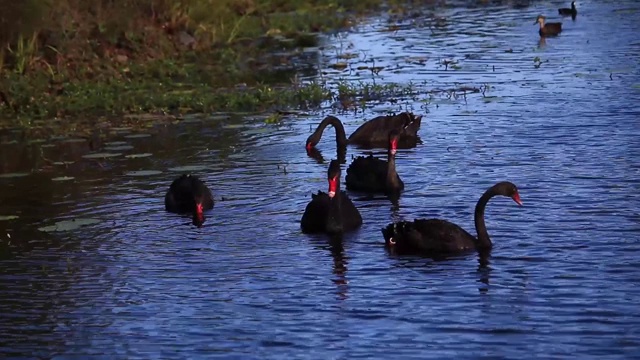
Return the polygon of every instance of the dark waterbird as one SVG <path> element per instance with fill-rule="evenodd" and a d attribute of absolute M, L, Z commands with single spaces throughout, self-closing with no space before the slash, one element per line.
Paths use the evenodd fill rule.
<path fill-rule="evenodd" d="M 312 200 L 309 202 L 301 219 L 301 228 L 304 233 L 324 233 L 332 235 L 354 230 L 358 228 L 362 225 L 362 218 L 358 210 L 349 198 L 345 191 L 340 191 L 340 178 L 341 174 L 340 163 L 336 160 L 331 160 L 328 172 L 329 189 L 327 193 L 320 191 L 316 194 L 312 194 Z"/>
<path fill-rule="evenodd" d="M 575 5 L 575 1 L 572 1 L 571 4 L 571 8 L 562 8 L 558 9 L 559 14 L 565 16 L 571 16 L 574 18 L 575 18 L 577 14 L 577 10 Z"/>
<path fill-rule="evenodd" d="M 400 134 L 399 130 L 395 129 L 388 132 L 388 153 L 386 161 L 376 158 L 371 154 L 367 157 L 360 156 L 355 159 L 347 169 L 346 182 L 347 189 L 351 190 L 376 193 L 395 194 L 400 193 L 404 188 L 404 184 L 397 173 L 395 165 L 395 155 L 397 150 Z"/>
<path fill-rule="evenodd" d="M 188 174 L 184 174 L 173 181 L 165 197 L 165 209 L 170 212 L 177 213 L 193 213 L 193 224 L 199 227 L 205 222 L 203 211 L 212 209 L 214 205 L 213 197 L 210 190 L 198 177 Z"/>
<path fill-rule="evenodd" d="M 562 23 L 557 22 L 555 23 L 545 23 L 545 19 L 546 19 L 543 15 L 539 15 L 534 23 L 535 24 L 540 24 L 539 34 L 541 37 L 558 35 L 562 30 Z"/>
<path fill-rule="evenodd" d="M 401 254 L 412 254 L 435 255 L 452 254 L 464 252 L 471 250 L 488 251 L 493 247 L 486 228 L 484 218 L 485 208 L 489 200 L 496 195 L 511 197 L 518 205 L 522 205 L 517 188 L 513 183 L 504 181 L 496 184 L 485 191 L 476 204 L 474 218 L 477 234 L 477 238 L 472 235 L 459 226 L 448 221 L 439 219 L 417 219 L 412 222 L 404 221 L 390 224 L 382 230 L 386 246 Z"/>
<path fill-rule="evenodd" d="M 422 116 L 416 116 L 408 111 L 397 115 L 379 116 L 363 124 L 347 138 L 343 124 L 339 119 L 333 116 L 328 116 L 319 124 L 314 133 L 309 136 L 306 142 L 306 148 L 309 152 L 320 141 L 324 130 L 328 125 L 332 125 L 336 133 L 336 140 L 338 147 L 344 147 L 350 144 L 368 148 L 383 147 L 387 147 L 388 135 L 390 130 L 397 129 L 401 131 L 398 146 L 400 148 L 410 148 L 414 147 L 418 144 L 419 140 L 417 133 L 420 127 Z"/>

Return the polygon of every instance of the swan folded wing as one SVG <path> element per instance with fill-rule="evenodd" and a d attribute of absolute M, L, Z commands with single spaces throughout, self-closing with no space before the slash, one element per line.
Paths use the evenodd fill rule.
<path fill-rule="evenodd" d="M 213 208 L 214 206 L 214 202 L 213 195 L 210 189 L 207 188 L 205 193 L 204 198 L 202 203 L 204 211 L 205 210 L 209 210 Z"/>
<path fill-rule="evenodd" d="M 377 158 L 371 154 L 366 157 L 359 156 L 352 163 L 347 170 L 347 173 L 360 172 L 367 172 L 386 173 L 387 167 L 387 161 Z"/>
<path fill-rule="evenodd" d="M 391 246 L 399 253 L 429 252 L 430 247 L 423 242 L 421 233 L 416 230 L 413 222 L 403 221 L 393 223 L 382 229 L 383 236 L 385 239 L 386 246 Z"/>
<path fill-rule="evenodd" d="M 439 219 L 418 219 L 414 221 L 413 227 L 420 235 L 419 242 L 421 245 L 420 247 L 425 251 L 442 253 L 463 251 L 464 250 L 470 250 L 475 248 L 475 237 L 459 226 L 448 221 Z"/>
<path fill-rule="evenodd" d="M 213 196 L 211 190 L 196 176 L 188 174 L 183 174 L 172 182 L 165 197 L 165 209 L 172 212 L 188 212 L 193 211 L 196 203 L 200 204 L 204 210 L 209 210 L 213 208 L 214 204 Z"/>
<path fill-rule="evenodd" d="M 352 133 L 348 139 L 349 143 L 358 145 L 364 147 L 386 147 L 388 139 L 388 134 L 391 129 L 403 130 L 397 147 L 401 148 L 411 148 L 416 146 L 418 142 L 417 133 L 420 127 L 422 116 L 416 116 L 409 112 L 405 112 L 397 115 L 379 116 L 363 124 Z"/>
<path fill-rule="evenodd" d="M 381 137 L 385 137 L 385 133 L 389 131 L 386 130 L 387 122 L 388 116 L 379 116 L 366 122 L 356 129 L 349 137 L 349 141 L 359 142 L 368 140 L 371 141 L 377 141 Z"/>
<path fill-rule="evenodd" d="M 346 192 L 343 190 L 340 197 L 341 199 L 341 207 L 343 219 L 343 226 L 346 232 L 357 228 L 361 226 L 363 221 L 361 215 L 356 207 L 348 196 Z"/>
<path fill-rule="evenodd" d="M 346 184 L 348 189 L 368 191 L 383 191 L 385 186 L 385 180 L 387 169 L 387 161 L 381 160 L 370 155 L 369 157 L 357 157 L 349 167 L 347 170 Z"/>
<path fill-rule="evenodd" d="M 312 192 L 312 201 L 308 204 L 311 205 L 311 202 L 321 203 L 323 201 L 328 203 L 329 199 L 328 194 L 324 192 L 320 191 L 318 191 L 317 194 L 313 194 Z"/>
<path fill-rule="evenodd" d="M 363 124 L 352 133 L 349 137 L 349 142 L 373 145 L 375 144 L 384 145 L 388 142 L 388 134 L 391 129 L 396 129 L 400 130 L 404 128 L 406 121 L 402 114 L 394 116 L 379 116 Z"/>
<path fill-rule="evenodd" d="M 168 211 L 177 212 L 180 210 L 177 210 L 185 207 L 182 203 L 178 203 L 172 191 L 168 191 L 165 196 L 165 209 Z"/>
<path fill-rule="evenodd" d="M 312 194 L 312 199 L 307 206 L 310 212 L 314 213 L 316 215 L 321 215 L 326 217 L 329 208 L 330 202 L 330 198 L 327 193 L 320 191 L 316 194 Z"/>
<path fill-rule="evenodd" d="M 401 231 L 397 233 L 396 238 L 396 242 L 399 247 L 412 251 L 428 252 L 433 250 L 433 245 L 429 242 L 425 242 L 422 234 L 418 231 L 414 225 L 414 223 L 407 222 L 401 227 Z"/>
<path fill-rule="evenodd" d="M 308 233 L 321 232 L 325 230 L 328 217 L 329 202 L 330 200 L 329 196 L 324 192 L 318 191 L 318 194 L 312 194 L 312 200 L 307 205 L 301 220 L 301 227 L 303 231 Z"/>
<path fill-rule="evenodd" d="M 187 186 L 184 182 L 179 182 L 175 181 L 171 186 L 165 197 L 165 206 L 167 210 L 175 212 L 188 212 L 192 211 L 195 204 L 194 193 L 191 188 Z"/>

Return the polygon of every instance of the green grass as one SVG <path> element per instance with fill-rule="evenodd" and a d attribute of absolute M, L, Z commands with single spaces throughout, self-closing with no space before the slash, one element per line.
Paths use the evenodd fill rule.
<path fill-rule="evenodd" d="M 71 119 L 151 113 L 179 114 L 218 111 L 258 111 L 283 108 L 314 108 L 326 101 L 340 101 L 345 107 L 408 91 L 395 85 L 377 86 L 361 83 L 297 83 L 294 69 L 273 69 L 264 59 L 271 51 L 295 51 L 298 47 L 318 45 L 317 32 L 349 27 L 364 12 L 379 9 L 383 0 L 346 1 L 328 0 L 70 0 L 25 0 L 21 2 L 0 0 L 0 72 L 0 120 L 0 128 L 15 125 L 30 126 L 34 120 L 58 118 Z M 394 11 L 402 11 L 405 1 L 386 1 L 397 6 Z"/>
<path fill-rule="evenodd" d="M 186 112 L 202 112 L 214 110 L 246 110 L 288 105 L 313 104 L 327 98 L 327 91 L 315 84 L 286 88 L 288 73 L 267 68 L 259 60 L 272 50 L 316 45 L 318 36 L 310 33 L 348 26 L 355 11 L 379 6 L 380 0 L 350 1 L 317 0 L 313 1 L 285 0 L 27 0 L 21 2 L 0 0 L 3 14 L 0 18 L 0 119 L 28 118 L 35 119 L 92 115 L 111 115 L 157 111 Z M 234 88 L 237 83 L 247 84 L 248 90 Z"/>

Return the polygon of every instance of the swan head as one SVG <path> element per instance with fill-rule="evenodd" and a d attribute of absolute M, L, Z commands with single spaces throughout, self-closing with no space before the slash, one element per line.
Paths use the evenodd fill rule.
<path fill-rule="evenodd" d="M 193 225 L 197 226 L 198 227 L 202 227 L 205 221 L 205 219 L 203 209 L 203 204 L 201 203 L 196 203 L 196 208 L 194 213 L 193 214 L 192 221 Z"/>
<path fill-rule="evenodd" d="M 311 151 L 319 141 L 315 135 L 310 135 L 306 141 L 306 145 L 305 147 L 307 151 Z"/>
<path fill-rule="evenodd" d="M 197 188 L 194 196 L 194 200 L 193 215 L 192 222 L 195 226 L 200 227 L 204 224 L 205 220 L 204 211 L 204 206 L 206 195 L 202 188 Z"/>
<path fill-rule="evenodd" d="M 540 23 L 542 25 L 544 25 L 545 19 L 546 19 L 545 16 L 541 15 L 537 15 L 539 16 L 537 17 L 535 23 L 534 21 L 534 25 Z"/>
<path fill-rule="evenodd" d="M 401 223 L 392 223 L 387 226 L 386 227 L 381 229 L 381 231 L 385 240 L 385 244 L 388 246 L 393 246 L 397 244 L 397 240 L 398 232 L 399 228 L 403 228 L 403 224 Z"/>
<path fill-rule="evenodd" d="M 520 196 L 516 185 L 508 181 L 504 181 L 496 184 L 492 187 L 492 192 L 497 195 L 500 195 L 512 198 L 518 205 L 522 206 L 523 204 L 520 198 Z"/>

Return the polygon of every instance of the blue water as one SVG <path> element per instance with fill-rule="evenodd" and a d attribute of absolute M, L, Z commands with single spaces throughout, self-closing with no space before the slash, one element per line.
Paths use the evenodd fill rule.
<path fill-rule="evenodd" d="M 569 5 L 563 1 L 537 2 L 526 8 L 492 7 L 451 7 L 425 11 L 418 17 L 389 23 L 387 15 L 367 21 L 349 32 L 326 38 L 315 79 L 336 87 L 340 81 L 412 84 L 413 93 L 393 101 L 370 102 L 363 108 L 342 110 L 327 103 L 323 112 L 285 116 L 280 123 L 267 124 L 261 116 L 199 116 L 148 137 L 130 138 L 125 128 L 112 138 L 133 146 L 116 157 L 94 160 L 57 146 L 56 160 L 76 160 L 68 166 L 59 165 L 21 177 L 0 178 L 0 216 L 18 216 L 0 221 L 0 353 L 4 359 L 193 359 L 217 357 L 251 359 L 416 358 L 546 358 L 640 359 L 640 43 L 640 5 L 632 1 L 585 1 L 578 2 L 578 19 L 564 18 L 562 35 L 541 42 L 534 21 L 539 13 L 557 22 L 557 8 Z M 327 161 L 319 163 L 305 154 L 304 140 L 326 113 L 342 118 L 349 133 L 376 114 L 406 110 L 425 115 L 420 134 L 424 143 L 416 148 L 397 152 L 397 168 L 407 188 L 396 207 L 383 196 L 368 198 L 351 194 L 365 221 L 361 230 L 346 235 L 342 243 L 331 243 L 326 237 L 301 235 L 298 222 L 312 192 L 327 190 Z M 509 199 L 495 197 L 487 208 L 487 225 L 495 246 L 486 264 L 472 254 L 439 261 L 388 254 L 379 229 L 392 221 L 420 217 L 439 217 L 453 221 L 473 233 L 473 207 L 484 190 L 502 179 L 517 183 L 524 206 L 520 208 Z M 215 192 L 216 204 L 203 228 L 191 227 L 189 218 L 165 213 L 162 199 L 170 182 L 184 170 L 191 170 L 205 180 Z M 37 229 L 64 220 L 89 218 L 99 221 L 74 230 L 47 232 Z M 326 160 L 334 156 L 333 131 L 329 129 L 318 146 Z M 488 86 L 484 94 L 433 91 Z M 372 65 L 384 67 L 377 75 L 357 68 Z M 340 72 L 329 65 L 346 60 L 350 66 Z M 363 151 L 350 147 L 347 160 Z M 150 157 L 126 158 L 138 153 L 152 153 Z M 441 60 L 454 61 L 446 69 Z M 64 175 L 74 179 L 51 181 Z"/>

